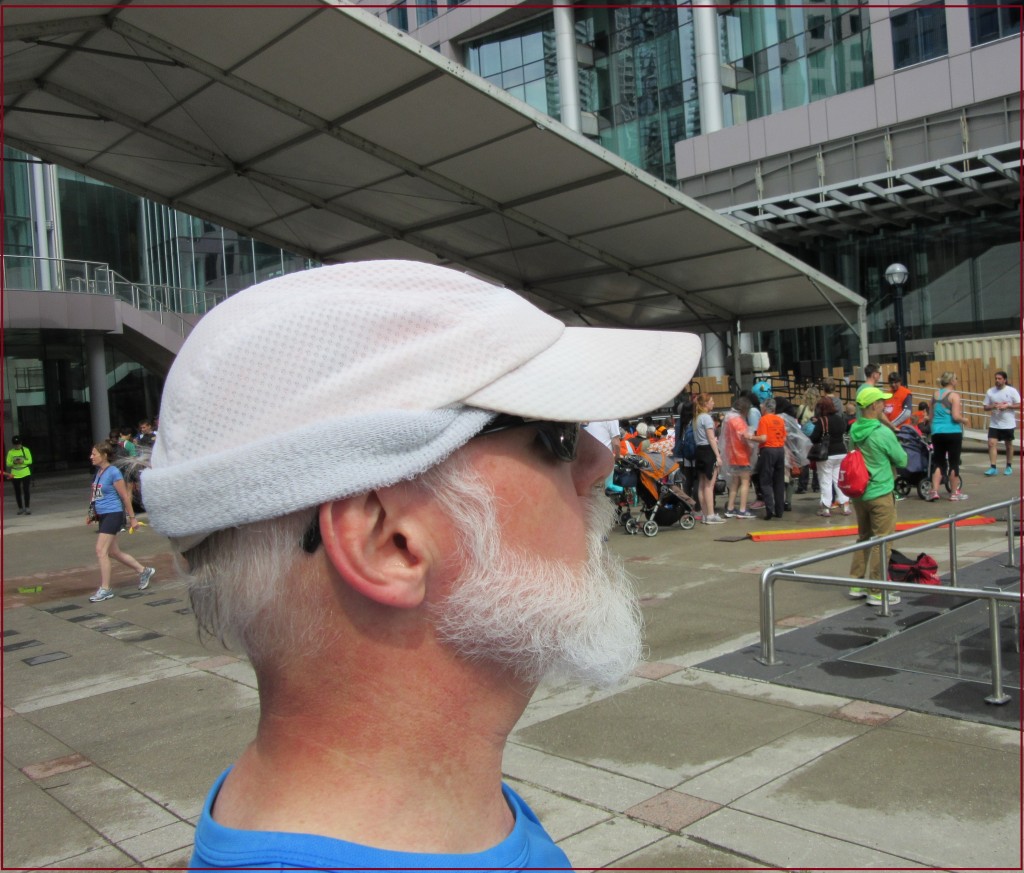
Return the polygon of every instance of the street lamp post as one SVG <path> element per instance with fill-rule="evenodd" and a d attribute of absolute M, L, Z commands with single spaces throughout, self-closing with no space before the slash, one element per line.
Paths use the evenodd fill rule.
<path fill-rule="evenodd" d="M 902 289 L 908 278 L 910 272 L 902 263 L 893 263 L 885 270 L 884 277 L 888 284 L 894 289 L 894 313 L 896 329 L 897 359 L 897 365 L 902 383 L 906 384 L 908 376 L 907 372 L 908 368 L 906 354 Z"/>

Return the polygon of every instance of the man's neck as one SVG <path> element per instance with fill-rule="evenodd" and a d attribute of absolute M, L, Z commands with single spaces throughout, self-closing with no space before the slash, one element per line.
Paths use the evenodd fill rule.
<path fill-rule="evenodd" d="M 499 843 L 511 830 L 515 821 L 501 791 L 501 762 L 505 741 L 528 700 L 528 694 L 509 694 L 508 681 L 477 694 L 490 699 L 466 700 L 465 688 L 443 688 L 443 681 L 421 677 L 416 681 L 353 683 L 334 713 L 319 705 L 315 717 L 301 701 L 264 703 L 256 740 L 246 749 L 222 787 L 213 815 L 220 824 L 239 829 L 312 833 L 370 846 L 403 851 L 445 853 L 482 851 Z M 409 700 L 410 685 L 420 686 L 412 703 L 397 707 L 397 700 Z"/>

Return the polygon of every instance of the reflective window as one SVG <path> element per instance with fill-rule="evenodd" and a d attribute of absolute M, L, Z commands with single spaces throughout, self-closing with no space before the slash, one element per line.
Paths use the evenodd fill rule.
<path fill-rule="evenodd" d="M 28 155 L 5 146 L 3 150 L 4 233 L 3 242 L 5 254 L 30 256 L 34 254 L 30 169 L 37 160 Z M 17 261 L 23 267 L 30 266 L 24 261 Z"/>
<path fill-rule="evenodd" d="M 404 1 L 388 8 L 386 17 L 389 24 L 401 30 L 408 31 L 408 15 L 406 6 Z"/>
<path fill-rule="evenodd" d="M 104 262 L 123 277 L 137 281 L 141 273 L 141 249 L 139 237 L 141 198 L 63 168 L 57 168 L 59 206 L 64 257 L 69 259 Z"/>
<path fill-rule="evenodd" d="M 836 2 L 817 4 L 813 7 L 773 6 L 749 0 L 734 3 L 719 19 L 723 63 L 735 77 L 735 90 L 726 97 L 733 109 L 725 113 L 733 124 L 802 105 L 872 83 L 870 33 L 867 6 L 851 8 Z"/>
<path fill-rule="evenodd" d="M 946 55 L 948 51 L 945 10 L 944 6 L 921 6 L 891 16 L 894 67 L 898 69 Z"/>
<path fill-rule="evenodd" d="M 421 26 L 433 19 L 437 17 L 437 0 L 417 0 L 416 11 L 416 20 L 417 26 Z"/>
<path fill-rule="evenodd" d="M 500 32 L 485 40 L 470 44 L 466 48 L 466 67 L 540 111 L 555 117 L 559 116 L 560 104 L 552 16 L 546 15 L 525 25 Z M 586 70 L 580 70 L 581 94 L 587 91 Z"/>
<path fill-rule="evenodd" d="M 675 181 L 674 143 L 701 134 L 694 30 L 691 6 L 653 3 L 609 4 L 594 2 L 575 4 L 575 39 L 590 50 L 581 54 L 579 81 L 581 109 L 597 118 L 599 141 L 615 153 L 670 183 Z M 781 2 L 776 7 L 759 0 L 737 0 L 718 15 L 721 58 L 726 77 L 723 114 L 727 124 L 736 124 L 873 83 L 868 6 L 833 0 L 808 6 Z M 466 46 L 467 67 L 540 110 L 558 118 L 559 102 L 552 18 L 545 15 L 525 25 L 496 33 Z"/>
<path fill-rule="evenodd" d="M 971 44 L 976 45 L 1019 34 L 1021 25 L 1021 6 L 1019 2 L 1009 3 L 1004 0 L 970 0 L 970 28 Z"/>

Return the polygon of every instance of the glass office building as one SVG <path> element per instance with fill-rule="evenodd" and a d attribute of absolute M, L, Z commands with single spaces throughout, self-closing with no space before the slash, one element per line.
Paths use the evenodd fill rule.
<path fill-rule="evenodd" d="M 172 310 L 199 314 L 229 294 L 267 278 L 311 267 L 311 261 L 242 235 L 5 147 L 4 152 L 4 277 L 6 290 L 97 292 L 95 276 L 102 275 L 141 288 Z M 55 326 L 6 329 L 4 339 L 4 419 L 7 436 L 19 432 L 33 451 L 37 471 L 87 466 L 91 441 L 89 361 L 86 330 Z M 108 333 L 102 336 L 111 426 L 135 426 L 140 419 L 157 415 L 165 372 L 119 336 Z"/>
<path fill-rule="evenodd" d="M 1020 331 L 1019 188 L 992 186 L 1013 179 L 1005 163 L 1019 137 L 1020 8 L 1002 3 L 874 5 L 835 2 L 795 4 L 733 0 L 714 9 L 724 134 L 705 129 L 697 73 L 697 36 L 692 5 L 574 3 L 580 107 L 591 123 L 582 130 L 606 148 L 711 207 L 737 218 L 735 207 L 761 219 L 770 208 L 796 215 L 806 203 L 802 219 L 749 224 L 770 240 L 866 298 L 868 338 L 872 356 L 890 356 L 896 337 L 892 291 L 882 278 L 887 265 L 898 260 L 910 268 L 912 278 L 904 293 L 906 337 L 912 355 L 927 354 L 935 338 Z M 537 109 L 559 118 L 560 106 L 554 16 L 550 10 L 532 14 L 529 6 L 471 14 L 451 3 L 440 15 L 450 22 L 410 32 Z M 842 366 L 851 372 L 860 356 L 860 338 L 846 325 L 772 331 L 753 338 L 754 347 L 769 351 L 774 366 L 795 370 Z M 951 199 L 913 174 L 945 158 L 954 174 L 996 173 L 962 183 L 982 195 L 973 201 Z M 872 220 L 853 222 L 840 218 L 832 192 L 841 182 L 863 180 L 883 191 L 870 201 L 856 194 L 857 208 Z M 934 199 L 913 214 L 891 209 L 885 190 L 908 180 Z"/>
<path fill-rule="evenodd" d="M 674 143 L 701 133 L 693 16 L 690 6 L 636 4 L 611 7 L 594 3 L 575 7 L 576 42 L 582 47 L 579 80 L 581 108 L 597 117 L 600 144 L 665 181 L 676 182 Z M 736 124 L 868 85 L 872 83 L 871 46 L 867 8 L 825 3 L 812 7 L 787 6 L 771 7 L 745 2 L 737 3 L 719 16 L 720 55 L 730 75 L 722 103 L 727 124 Z M 558 118 L 560 106 L 553 17 L 549 12 L 530 21 L 465 44 L 466 67 L 541 111 Z"/>

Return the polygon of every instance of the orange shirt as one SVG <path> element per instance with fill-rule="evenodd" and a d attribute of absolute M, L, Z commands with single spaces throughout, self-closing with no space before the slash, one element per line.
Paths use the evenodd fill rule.
<path fill-rule="evenodd" d="M 891 399 L 885 402 L 884 409 L 884 413 L 890 422 L 897 417 L 902 411 L 907 397 L 912 393 L 909 389 L 902 385 L 894 391 Z"/>
<path fill-rule="evenodd" d="M 725 425 L 728 429 L 728 438 L 726 442 L 728 453 L 728 459 L 731 466 L 742 467 L 750 465 L 750 454 L 751 444 L 745 439 L 744 435 L 747 431 L 747 425 L 742 415 L 735 415 L 726 417 Z"/>
<path fill-rule="evenodd" d="M 762 445 L 766 448 L 784 448 L 787 434 L 785 422 L 779 415 L 769 413 L 762 416 L 756 432 L 757 435 L 768 437 Z"/>

